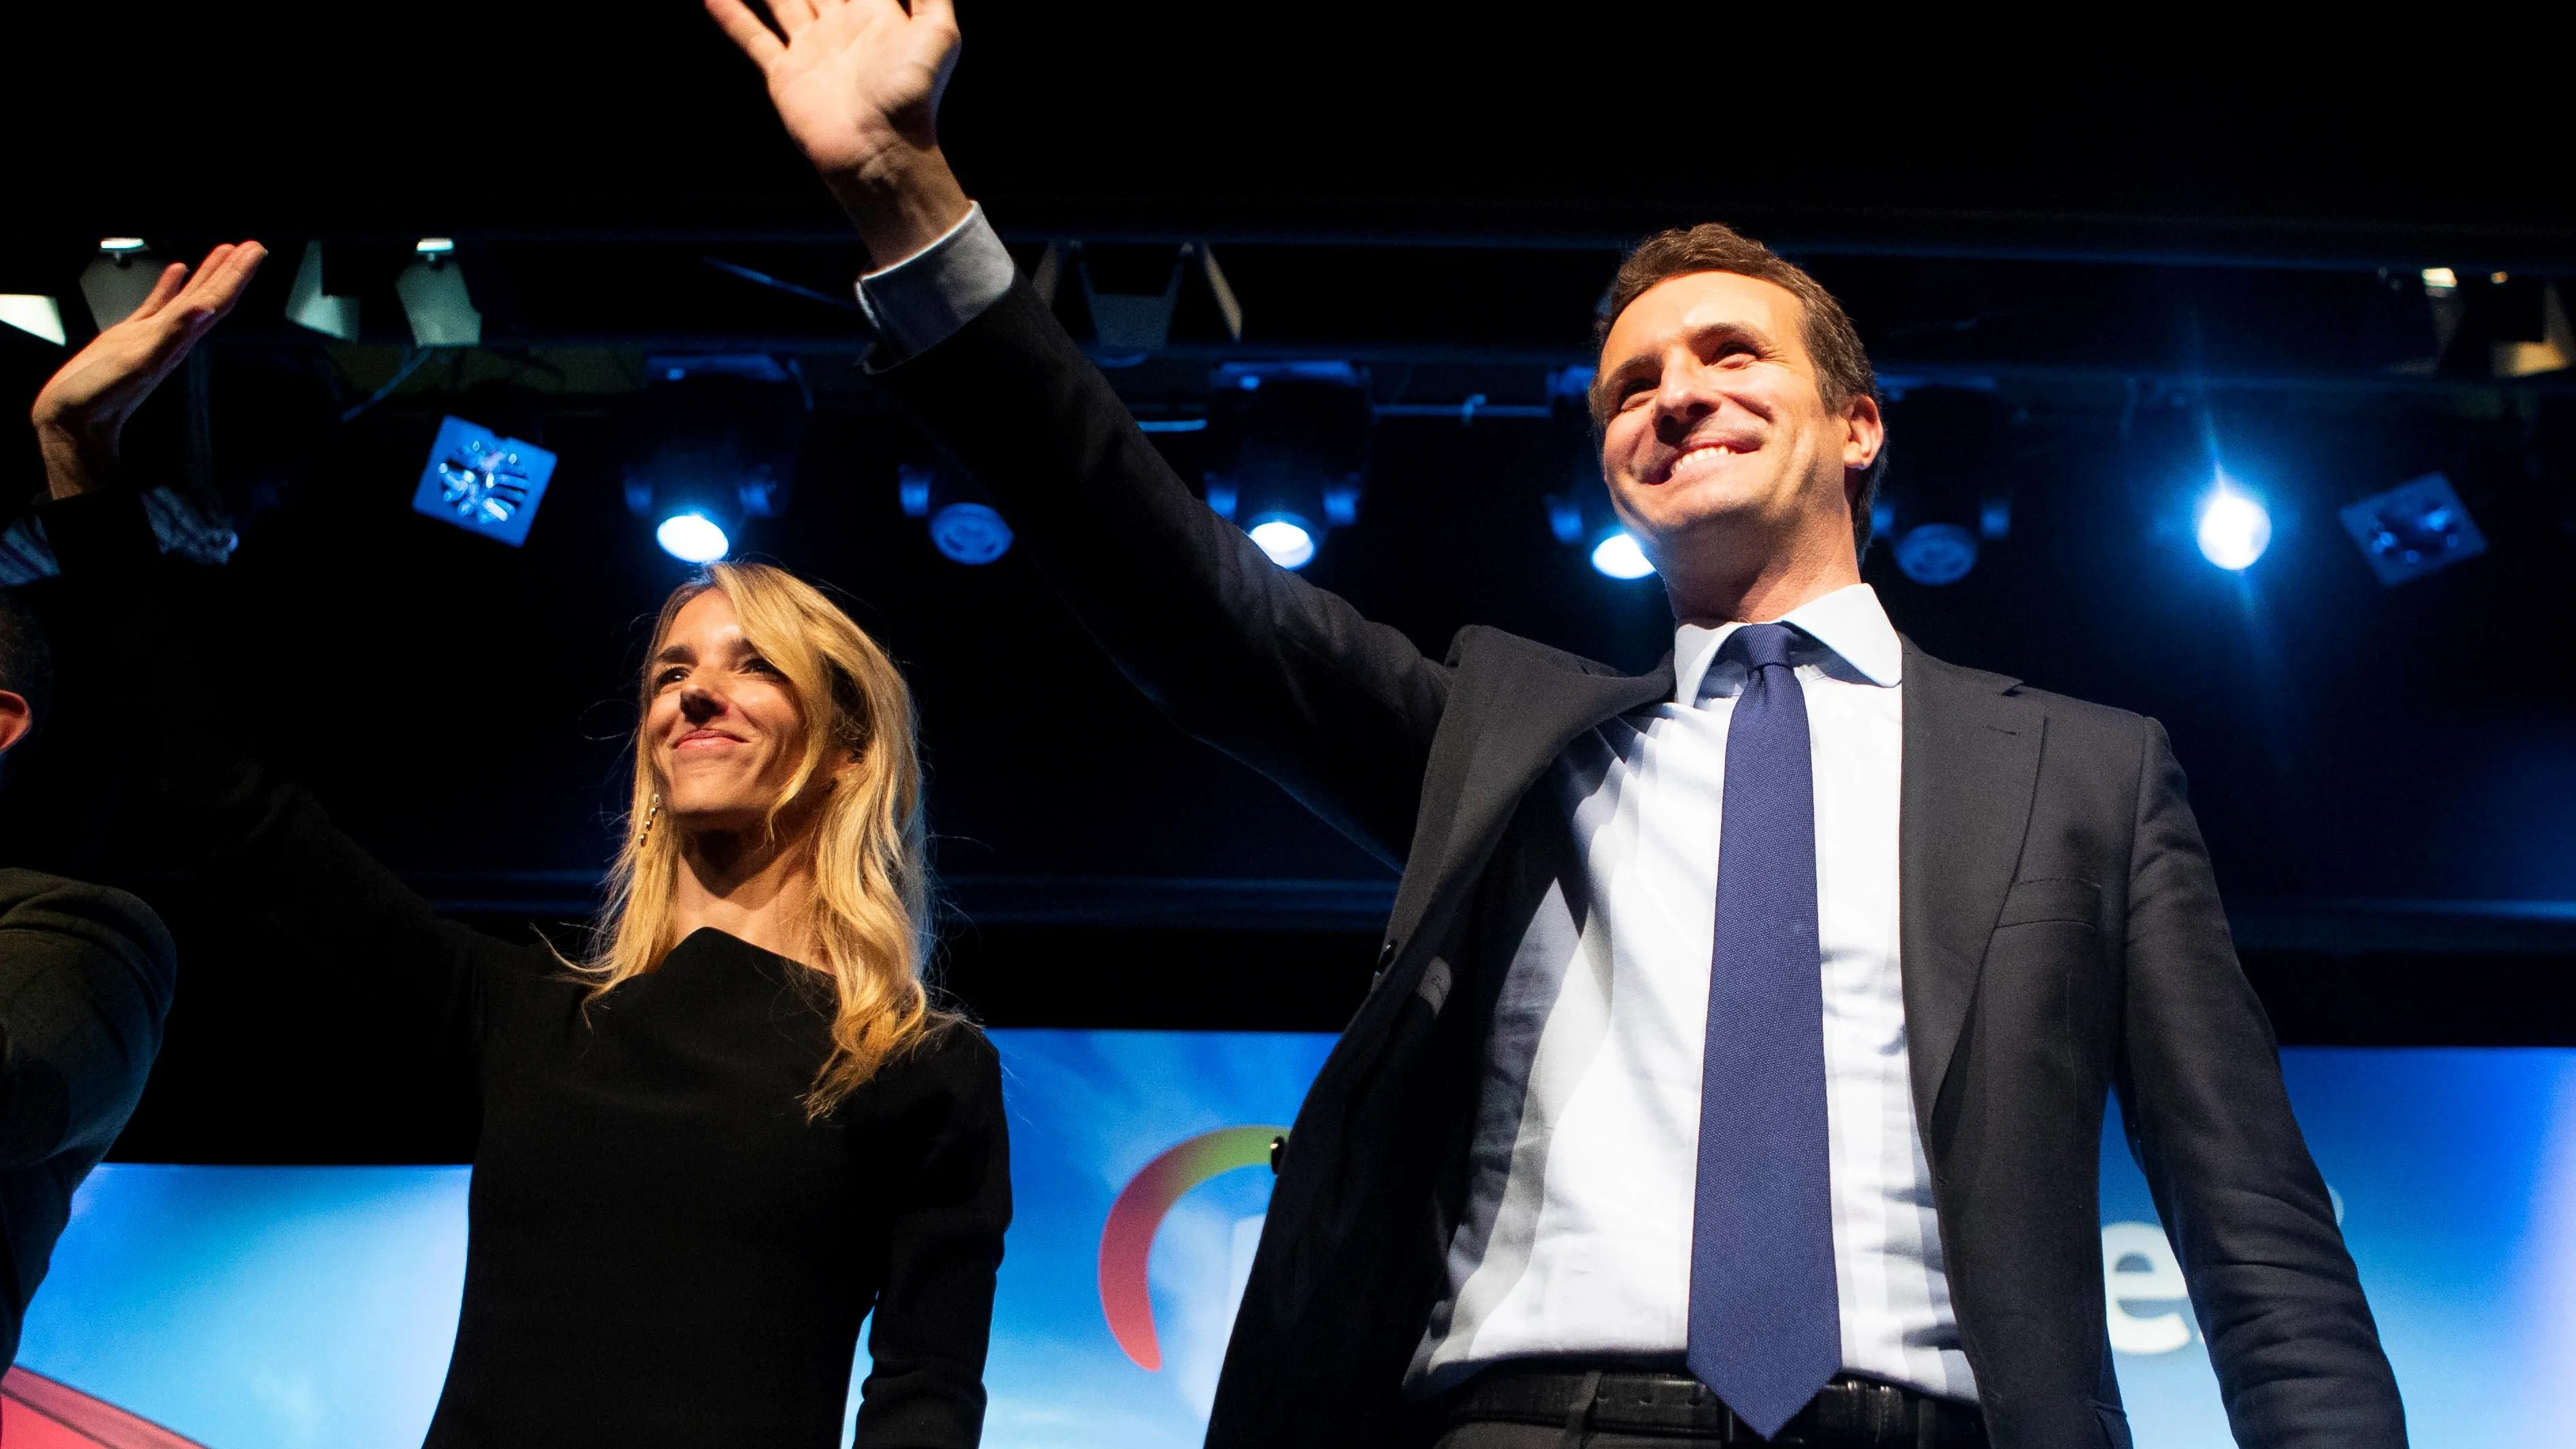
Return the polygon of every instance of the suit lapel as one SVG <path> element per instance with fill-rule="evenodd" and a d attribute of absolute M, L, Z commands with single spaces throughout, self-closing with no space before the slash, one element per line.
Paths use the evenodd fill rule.
<path fill-rule="evenodd" d="M 1915 1107 L 1930 1148 L 1933 1110 L 1964 1027 L 1986 950 L 2019 859 L 2036 787 L 2046 717 L 2033 705 L 2006 693 L 2016 681 L 1951 666 L 1923 653 L 1908 640 L 1904 647 L 1900 865 L 1900 960 Z"/>
<path fill-rule="evenodd" d="M 1450 700 L 1425 786 L 1422 819 L 1443 825 L 1436 838 L 1418 838 L 1390 923 L 1390 938 L 1410 939 L 1434 902 L 1477 873 L 1529 787 L 1577 735 L 1608 720 L 1669 697 L 1675 685 L 1671 659 L 1642 676 L 1582 672 L 1569 657 L 1523 645 L 1527 652 L 1497 650 L 1495 657 L 1462 659 L 1457 695 Z"/>

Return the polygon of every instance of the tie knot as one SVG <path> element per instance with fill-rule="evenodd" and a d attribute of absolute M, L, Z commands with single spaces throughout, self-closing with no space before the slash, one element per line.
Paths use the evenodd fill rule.
<path fill-rule="evenodd" d="M 1760 623 L 1741 626 L 1728 641 L 1728 646 L 1739 651 L 1750 671 L 1757 671 L 1767 666 L 1791 666 L 1791 650 L 1799 637 L 1794 627 L 1783 623 Z"/>

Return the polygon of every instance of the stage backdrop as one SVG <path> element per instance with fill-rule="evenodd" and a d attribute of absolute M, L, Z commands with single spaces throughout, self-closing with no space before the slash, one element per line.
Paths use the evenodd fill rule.
<path fill-rule="evenodd" d="M 9 1449 L 102 1445 L 234 1449 L 413 1449 L 434 1405 L 456 1316 L 465 1247 L 465 1168 L 224 1168 L 109 1165 L 86 1185 L 32 1314 L 4 1405 Z M 1330 1046 L 1316 1035 L 1002 1031 L 1018 1205 L 995 1320 L 986 1442 L 1001 1449 L 1140 1449 L 1197 1444 L 1270 1185 L 1266 1153 Z M 2333 1189 L 2423 1449 L 2558 1442 L 2576 1374 L 2576 1051 L 2291 1049 L 2284 1066 L 2303 1127 Z M 2212 1373 L 2146 1190 L 2112 1126 L 2102 1172 L 2106 1275 L 2119 1373 L 2139 1444 L 2161 1449 L 2229 1444 Z"/>

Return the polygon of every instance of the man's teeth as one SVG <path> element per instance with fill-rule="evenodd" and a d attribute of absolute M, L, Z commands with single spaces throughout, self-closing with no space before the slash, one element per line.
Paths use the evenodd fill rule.
<path fill-rule="evenodd" d="M 1677 458 L 1675 462 L 1676 468 L 1713 457 L 1734 455 L 1738 450 L 1727 444 L 1702 445 L 1689 450 Z"/>

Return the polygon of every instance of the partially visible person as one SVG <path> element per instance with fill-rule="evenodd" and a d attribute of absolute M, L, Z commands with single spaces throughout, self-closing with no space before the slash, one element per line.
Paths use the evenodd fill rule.
<path fill-rule="evenodd" d="M 25 1312 L 47 1272 L 52 1250 L 68 1220 L 71 1197 L 130 1117 L 158 1049 L 175 982 L 175 951 L 169 934 L 151 908 L 127 893 L 26 869 L 0 867 L 0 1275 L 0 1369 L 15 1360 Z M 47 644 L 30 614 L 0 593 L 0 772 L 7 771 L 9 754 L 49 714 L 51 673 Z"/>
<path fill-rule="evenodd" d="M 282 951 L 321 956 L 351 983 L 338 1028 L 393 1041 L 420 1039 L 472 1062 L 479 1105 L 463 1307 L 428 1445 L 627 1449 L 735 1444 L 826 1449 L 842 1443 L 849 1374 L 864 1319 L 872 1362 L 853 1431 L 856 1449 L 971 1449 L 981 1435 L 983 1362 L 1010 1198 L 998 1058 L 979 1030 L 933 1002 L 922 979 L 928 921 L 921 793 L 911 696 L 892 660 L 819 590 L 778 568 L 720 564 L 670 594 L 654 627 L 639 688 L 631 812 L 592 949 L 579 960 L 448 922 L 331 822 L 313 797 L 228 741 L 219 700 L 264 659 L 257 631 L 175 603 L 186 567 L 161 561 L 130 481 L 114 479 L 116 424 L 240 290 L 259 257 L 256 245 L 215 250 L 186 291 L 175 268 L 123 336 L 111 328 L 46 389 L 47 528 L 82 611 L 153 734 L 142 749 L 140 806 Z M 460 688 L 423 694 L 466 728 L 488 728 L 500 702 Z M 291 1051 L 315 1006 L 262 1051 Z"/>

